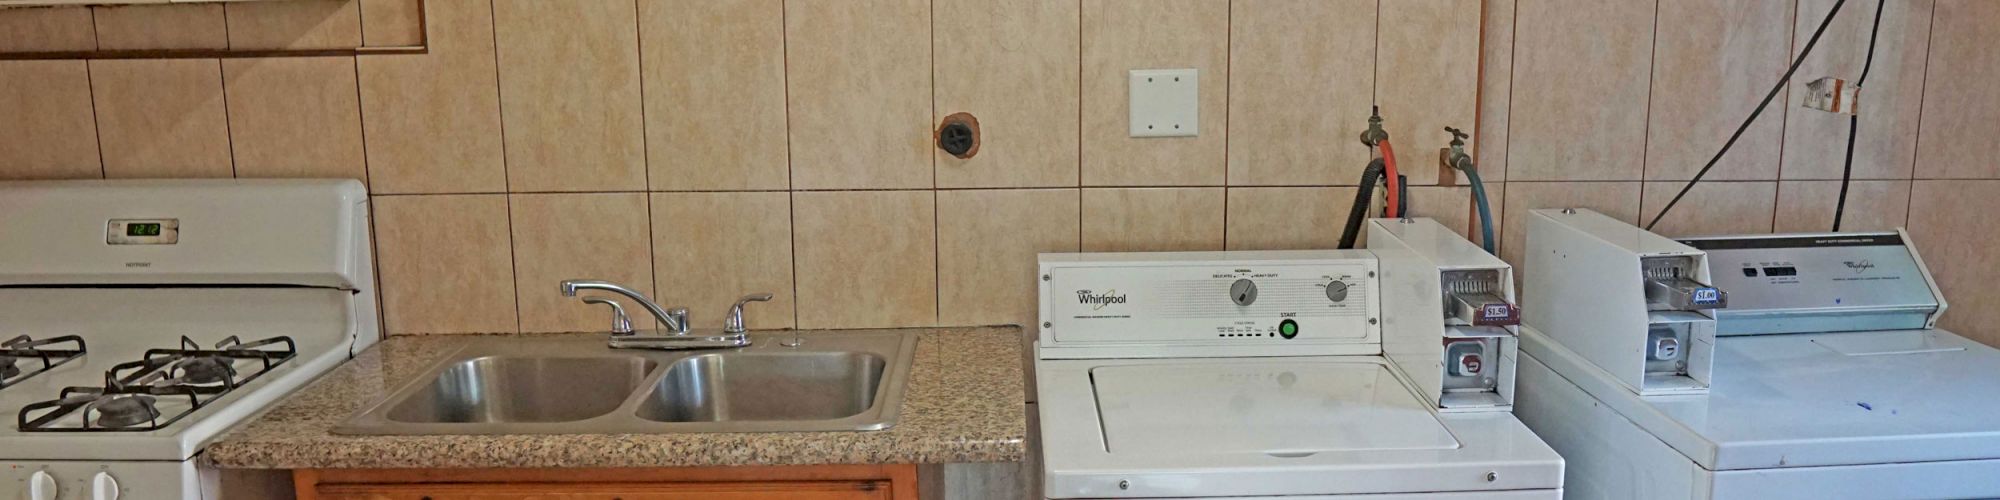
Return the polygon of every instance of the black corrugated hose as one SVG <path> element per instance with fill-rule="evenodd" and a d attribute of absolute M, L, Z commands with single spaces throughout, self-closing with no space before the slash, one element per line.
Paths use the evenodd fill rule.
<path fill-rule="evenodd" d="M 1378 178 L 1385 177 L 1385 167 L 1383 159 L 1378 157 L 1372 160 L 1363 171 L 1362 177 L 1346 222 L 1337 249 L 1353 249 L 1363 221 L 1367 217 L 1376 183 Z"/>

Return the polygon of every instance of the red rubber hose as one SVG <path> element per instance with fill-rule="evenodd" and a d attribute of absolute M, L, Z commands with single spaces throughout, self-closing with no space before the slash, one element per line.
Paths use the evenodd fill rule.
<path fill-rule="evenodd" d="M 1390 143 L 1386 138 L 1378 142 L 1384 163 L 1384 171 L 1386 178 L 1385 184 L 1387 193 L 1386 198 L 1385 216 L 1389 218 L 1397 218 L 1403 216 L 1398 211 L 1400 199 L 1401 181 L 1399 176 L 1394 153 Z"/>

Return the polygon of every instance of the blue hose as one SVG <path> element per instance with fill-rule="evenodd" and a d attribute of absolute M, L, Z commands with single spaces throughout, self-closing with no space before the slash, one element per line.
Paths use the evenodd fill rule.
<path fill-rule="evenodd" d="M 1481 228 L 1481 241 L 1483 249 L 1490 254 L 1497 255 L 1493 223 L 1490 212 L 1488 198 L 1481 179 L 1475 168 L 1464 168 L 1471 185 L 1475 205 L 1477 209 Z"/>

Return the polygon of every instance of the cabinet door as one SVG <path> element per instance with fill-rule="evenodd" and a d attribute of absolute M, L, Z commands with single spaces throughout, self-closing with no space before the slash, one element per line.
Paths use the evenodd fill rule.
<path fill-rule="evenodd" d="M 609 484 L 513 483 L 467 484 L 327 484 L 316 488 L 320 500 L 698 500 L 754 500 L 777 499 L 816 500 L 887 500 L 891 498 L 889 481 L 842 481 L 800 482 L 740 483 Z"/>

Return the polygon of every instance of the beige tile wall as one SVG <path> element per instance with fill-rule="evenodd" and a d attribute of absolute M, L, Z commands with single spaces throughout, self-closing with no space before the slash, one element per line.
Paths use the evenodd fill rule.
<path fill-rule="evenodd" d="M 14 8 L 0 9 L 0 59 L 45 58 L 54 53 L 88 53 L 100 57 L 158 57 L 166 51 L 194 52 L 352 51 L 358 48 L 406 48 L 424 46 L 423 0 L 297 0 L 285 2 L 245 3 L 142 4 Z"/>
<path fill-rule="evenodd" d="M 1355 141 L 1371 105 L 1386 113 L 1417 212 L 1470 234 L 1477 229 L 1464 180 L 1437 167 L 1446 125 L 1468 129 L 1488 180 L 1504 256 L 1517 261 L 1526 209 L 1582 205 L 1637 223 L 1658 212 L 1768 89 L 1833 0 L 431 0 L 420 27 L 406 0 L 316 0 L 288 6 L 184 6 L 0 11 L 0 50 L 292 47 L 407 41 L 428 30 L 429 53 L 263 59 L 0 61 L 0 179 L 197 176 L 362 178 L 376 195 L 375 228 L 387 328 L 394 333 L 554 331 L 602 328 L 605 314 L 556 294 L 560 278 L 612 278 L 692 309 L 696 326 L 719 326 L 724 308 L 744 292 L 774 291 L 777 300 L 749 307 L 753 328 L 828 328 L 1033 322 L 1033 253 L 1046 251 L 1309 248 L 1333 246 L 1368 151 Z M 1911 228 L 1954 304 L 1946 326 L 1966 326 L 2000 305 L 2000 294 L 1980 288 L 2000 257 L 1988 243 L 2000 182 L 1992 136 L 2000 134 L 2000 62 L 1987 47 L 2000 18 L 1993 0 L 1916 0 L 1889 3 L 1863 109 L 1847 229 Z M 1801 93 L 1786 91 L 1716 171 L 1660 224 L 1666 234 L 1824 230 L 1831 224 L 1847 119 L 1800 108 Z M 1126 70 L 1191 67 L 1200 71 L 1200 137 L 1134 140 L 1124 133 Z M 1873 4 L 1851 2 L 1789 88 L 1825 75 L 1857 78 Z M 981 119 L 981 154 L 962 160 L 932 149 L 934 124 L 960 111 Z M 259 8 L 270 23 L 226 23 Z"/>

